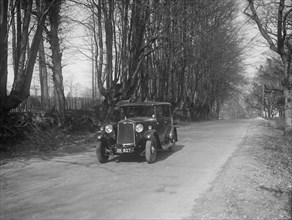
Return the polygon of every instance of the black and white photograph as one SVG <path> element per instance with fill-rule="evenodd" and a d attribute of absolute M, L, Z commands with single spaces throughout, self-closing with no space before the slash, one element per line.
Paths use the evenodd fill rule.
<path fill-rule="evenodd" d="M 159 220 L 292 219 L 292 0 L 0 0 L 0 220 Z"/>

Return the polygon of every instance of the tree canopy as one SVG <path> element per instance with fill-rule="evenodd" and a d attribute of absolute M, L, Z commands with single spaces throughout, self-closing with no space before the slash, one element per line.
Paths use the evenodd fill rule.
<path fill-rule="evenodd" d="M 242 40 L 239 34 L 240 25 L 238 21 L 239 7 L 236 0 L 198 0 L 194 1 L 184 0 L 180 1 L 172 0 L 86 0 L 80 1 L 68 0 L 57 3 L 53 0 L 46 0 L 38 1 L 28 0 L 20 1 L 1 2 L 0 25 L 1 32 L 0 43 L 1 61 L 0 65 L 1 75 L 1 83 L 0 110 L 1 114 L 6 113 L 18 105 L 28 97 L 34 65 L 39 50 L 39 60 L 44 60 L 42 43 L 45 38 L 50 44 L 52 62 L 49 66 L 54 75 L 55 95 L 58 99 L 56 106 L 63 122 L 63 110 L 57 106 L 64 105 L 61 59 L 60 40 L 58 33 L 61 13 L 60 8 L 63 4 L 67 7 L 80 7 L 82 12 L 87 15 L 86 19 L 72 18 L 70 20 L 86 27 L 91 44 L 92 78 L 92 92 L 94 100 L 97 88 L 104 98 L 103 104 L 98 108 L 98 112 L 103 112 L 102 119 L 108 119 L 114 108 L 120 101 L 147 100 L 167 101 L 172 103 L 175 108 L 184 109 L 186 118 L 199 119 L 218 118 L 221 107 L 226 100 L 238 93 L 240 85 L 245 83 L 242 62 L 243 56 Z M 15 52 L 12 57 L 15 68 L 14 85 L 11 92 L 7 95 L 7 59 L 8 55 L 7 48 L 10 43 Z M 47 75 L 40 71 L 40 77 Z M 42 38 L 45 30 L 46 36 Z M 12 42 L 8 41 L 12 37 Z"/>
<path fill-rule="evenodd" d="M 88 21 L 87 25 L 94 40 L 95 70 L 97 85 L 101 93 L 105 98 L 104 106 L 108 113 L 112 111 L 113 106 L 121 100 L 153 100 L 168 101 L 178 106 L 187 108 L 192 118 L 196 119 L 218 117 L 221 105 L 237 90 L 237 86 L 244 82 L 243 71 L 241 64 L 242 56 L 241 40 L 238 34 L 238 24 L 236 20 L 239 8 L 235 1 L 230 0 L 224 1 L 186 1 L 178 2 L 173 0 L 169 1 L 158 0 L 154 1 L 116 1 L 96 0 L 83 3 L 93 16 Z"/>
<path fill-rule="evenodd" d="M 247 5 L 244 12 L 257 26 L 262 36 L 266 41 L 270 49 L 279 55 L 283 64 L 282 81 L 283 91 L 285 99 L 285 119 L 286 127 L 285 129 L 286 133 L 292 133 L 292 64 L 291 66 L 292 60 L 292 7 L 291 0 L 246 0 Z"/>

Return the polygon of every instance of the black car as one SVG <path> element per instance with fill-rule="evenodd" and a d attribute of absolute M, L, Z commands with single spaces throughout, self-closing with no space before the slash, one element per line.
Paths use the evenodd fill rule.
<path fill-rule="evenodd" d="M 104 125 L 97 134 L 97 143 L 96 152 L 98 160 L 101 164 L 107 162 L 110 155 L 134 154 L 138 154 L 145 157 L 148 163 L 152 163 L 156 160 L 157 150 L 168 150 L 172 151 L 177 140 L 177 131 L 173 124 L 173 119 L 171 107 L 171 104 L 166 102 L 143 102 L 141 103 L 128 103 L 120 106 L 120 111 L 122 119 L 117 123 L 111 123 Z"/>

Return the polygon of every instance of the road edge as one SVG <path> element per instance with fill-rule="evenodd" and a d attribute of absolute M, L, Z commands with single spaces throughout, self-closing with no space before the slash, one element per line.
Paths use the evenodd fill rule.
<path fill-rule="evenodd" d="M 185 219 L 276 219 L 291 219 L 292 186 L 285 186 L 289 180 L 288 176 L 285 181 L 278 177 L 282 171 L 277 173 L 266 164 L 265 159 L 270 157 L 269 152 L 263 148 L 267 147 L 266 140 L 262 140 L 266 130 L 270 130 L 271 138 L 281 135 L 281 131 L 276 129 L 273 123 L 271 128 L 271 122 L 260 118 L 255 118 L 251 123 L 247 129 L 246 133 L 241 142 L 231 156 L 222 167 L 213 181 L 211 182 L 209 187 L 202 196 L 194 200 L 194 204 L 191 216 L 184 218 Z"/>

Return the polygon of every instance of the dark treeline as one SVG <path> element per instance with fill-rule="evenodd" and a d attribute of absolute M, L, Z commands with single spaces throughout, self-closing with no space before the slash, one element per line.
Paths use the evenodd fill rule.
<path fill-rule="evenodd" d="M 237 21 L 239 7 L 234 0 L 87 0 L 80 1 L 68 0 L 64 1 L 46 0 L 38 1 L 32 0 L 12 1 L 1 1 L 0 20 L 0 78 L 0 115 L 5 115 L 12 109 L 20 105 L 29 95 L 34 66 L 38 56 L 42 103 L 45 107 L 48 99 L 48 71 L 52 76 L 54 87 L 55 107 L 59 120 L 59 125 L 64 124 L 65 99 L 63 86 L 62 69 L 62 22 L 75 22 L 86 27 L 91 44 L 92 78 L 92 98 L 97 99 L 97 89 L 104 98 L 103 103 L 96 108 L 102 119 L 108 119 L 113 111 L 114 107 L 121 101 L 139 101 L 150 100 L 171 102 L 175 108 L 186 109 L 189 118 L 195 120 L 215 118 L 219 117 L 220 108 L 224 102 L 237 93 L 239 85 L 244 82 L 243 71 L 241 63 L 242 59 L 241 40 L 238 33 L 240 28 Z M 7 93 L 7 76 L 8 72 L 7 63 L 9 59 L 13 60 L 14 80 L 12 90 Z M 71 18 L 69 12 L 71 8 L 79 8 L 84 15 Z M 13 52 L 8 53 L 10 47 Z"/>
<path fill-rule="evenodd" d="M 6 1 L 0 1 L 0 94 L 0 119 L 6 116 L 13 109 L 17 107 L 30 96 L 31 83 L 37 58 L 39 55 L 39 74 L 42 96 L 42 104 L 46 107 L 48 100 L 48 75 L 47 66 L 51 71 L 54 88 L 54 110 L 56 108 L 58 125 L 63 126 L 65 118 L 65 99 L 63 86 L 62 67 L 62 52 L 60 47 L 61 41 L 59 37 L 60 33 L 61 15 L 60 10 L 65 1 L 49 0 L 14 0 Z M 11 91 L 7 92 L 8 61 L 12 61 L 14 77 Z M 44 42 L 49 42 L 49 49 L 45 51 L 44 46 Z M 49 58 L 46 62 L 46 56 Z"/>
<path fill-rule="evenodd" d="M 246 101 L 248 105 L 262 113 L 262 116 L 266 118 L 272 118 L 276 116 L 284 117 L 285 109 L 285 99 L 283 91 L 282 81 L 282 77 L 284 70 L 284 66 L 279 57 L 269 57 L 264 64 L 260 67 L 256 76 L 253 81 L 252 88 L 252 92 L 246 97 Z"/>
<path fill-rule="evenodd" d="M 97 0 L 95 1 L 87 1 L 84 5 L 92 14 L 91 20 L 86 24 L 94 40 L 95 83 L 100 92 L 105 98 L 102 108 L 108 116 L 116 103 L 122 100 L 145 100 L 168 101 L 176 107 L 186 108 L 191 118 L 196 120 L 203 119 L 218 118 L 220 109 L 223 103 L 237 91 L 237 86 L 243 82 L 241 60 L 242 50 L 238 34 L 239 26 L 235 21 L 238 15 L 238 6 L 234 0 L 196 0 L 192 1 L 160 0 L 146 1 L 138 0 L 132 1 L 128 0 L 120 1 Z"/>
<path fill-rule="evenodd" d="M 292 58 L 292 7 L 291 0 L 246 0 L 247 5 L 243 13 L 255 24 L 270 50 L 280 58 L 282 66 L 282 69 L 275 69 L 276 71 L 271 74 L 275 78 L 280 78 L 281 84 L 280 91 L 277 92 L 283 93 L 284 105 L 280 112 L 284 118 L 285 135 L 292 134 Z M 263 91 L 270 93 L 268 96 L 274 96 L 270 94 L 276 90 L 273 89 L 279 89 L 276 81 L 272 87 L 263 90 Z M 262 98 L 262 103 L 265 108 L 266 104 L 265 98 Z M 271 109 L 272 103 L 268 100 L 268 108 Z M 268 112 L 272 113 L 270 109 Z M 270 65 L 271 68 L 274 65 Z"/>

